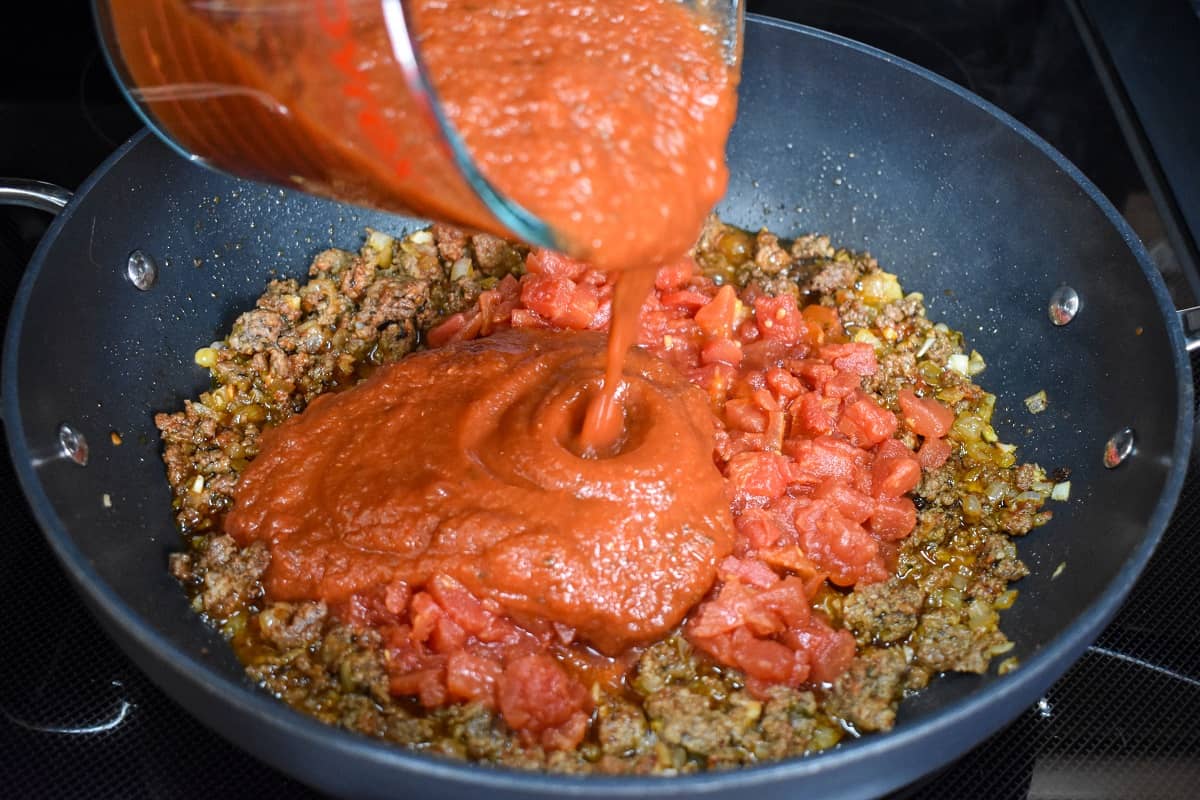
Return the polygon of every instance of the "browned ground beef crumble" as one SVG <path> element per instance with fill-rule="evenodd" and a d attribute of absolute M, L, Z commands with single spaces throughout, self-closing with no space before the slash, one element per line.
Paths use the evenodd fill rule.
<path fill-rule="evenodd" d="M 514 767 L 572 772 L 668 774 L 742 765 L 822 750 L 848 734 L 891 729 L 900 700 L 944 671 L 982 672 L 1011 645 L 996 624 L 1016 595 L 1007 585 L 1027 574 L 1012 540 L 1050 518 L 1041 508 L 1051 486 L 1040 467 L 1016 464 L 1012 448 L 998 442 L 988 422 L 995 398 L 946 364 L 964 349 L 961 335 L 926 320 L 920 294 L 901 295 L 898 284 L 868 256 L 834 248 L 827 237 L 810 235 L 786 243 L 767 231 L 749 235 L 713 219 L 698 242 L 694 256 L 706 274 L 836 308 L 853 339 L 875 343 L 881 368 L 863 384 L 887 408 L 918 371 L 960 415 L 950 436 L 955 451 L 944 467 L 926 474 L 914 497 L 920 511 L 916 530 L 904 542 L 893 578 L 849 591 L 825 590 L 818 602 L 836 625 L 850 629 L 861 648 L 851 667 L 834 685 L 806 690 L 775 687 L 764 702 L 750 696 L 738 672 L 713 665 L 678 634 L 646 649 L 621 696 L 594 691 L 595 711 L 590 733 L 578 750 L 549 752 L 522 745 L 496 714 L 474 703 L 429 710 L 389 694 L 382 642 L 373 630 L 351 628 L 333 619 L 323 603 L 267 602 L 260 581 L 271 556 L 260 542 L 241 549 L 220 528 L 240 472 L 257 453 L 261 430 L 301 411 L 314 396 L 351 385 L 418 347 L 424 330 L 446 315 L 462 309 L 505 274 L 521 272 L 526 249 L 497 238 L 438 225 L 397 239 L 371 231 L 359 253 L 329 249 L 313 259 L 307 282 L 272 280 L 255 308 L 239 317 L 227 339 L 197 352 L 197 362 L 211 369 L 213 388 L 175 413 L 156 415 L 185 550 L 171 556 L 170 571 L 188 588 L 194 608 L 229 639 L 252 678 L 282 701 L 329 723 L 429 752 Z M 902 426 L 898 435 L 911 445 L 917 440 Z"/>

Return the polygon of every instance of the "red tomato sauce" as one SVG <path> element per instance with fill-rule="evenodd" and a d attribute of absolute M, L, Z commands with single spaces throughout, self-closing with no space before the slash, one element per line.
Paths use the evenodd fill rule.
<path fill-rule="evenodd" d="M 392 691 L 431 706 L 471 699 L 497 710 L 511 727 L 546 747 L 574 747 L 586 732 L 593 684 L 617 692 L 641 645 L 679 629 L 716 662 L 742 670 L 753 693 L 773 685 L 829 684 L 849 665 L 856 643 L 815 608 L 819 592 L 887 579 L 897 543 L 916 525 L 916 508 L 907 494 L 942 452 L 950 411 L 936 401 L 902 394 L 897 403 L 907 425 L 927 437 L 918 454 L 896 438 L 898 416 L 861 390 L 862 379 L 878 369 L 872 346 L 846 341 L 834 310 L 714 284 L 686 258 L 654 272 L 654 289 L 636 316 L 637 343 L 623 372 L 630 412 L 622 440 L 606 458 L 584 458 L 578 437 L 589 400 L 598 392 L 614 293 L 611 275 L 551 252 L 534 250 L 520 279 L 508 276 L 471 306 L 428 332 L 430 350 L 383 369 L 355 388 L 316 400 L 305 412 L 264 435 L 262 452 L 242 476 L 226 527 L 242 543 L 263 538 L 273 553 L 266 586 L 272 599 L 326 599 L 344 619 L 379 629 L 388 645 Z"/>

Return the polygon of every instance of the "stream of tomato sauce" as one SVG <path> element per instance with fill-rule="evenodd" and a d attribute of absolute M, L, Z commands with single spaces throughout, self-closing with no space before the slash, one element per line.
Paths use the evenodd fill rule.
<path fill-rule="evenodd" d="M 621 272 L 606 380 L 579 434 L 589 454 L 613 450 L 622 432 L 621 362 L 655 270 L 688 250 L 727 182 L 724 147 L 736 108 L 736 72 L 726 65 L 719 40 L 698 13 L 676 0 L 488 0 L 412 0 L 407 21 L 443 113 L 461 137 L 480 172 L 502 192 L 552 226 L 571 255 L 606 270 Z M 430 107 L 410 93 L 378 5 L 322 0 L 301 13 L 280 14 L 274 0 L 248 0 L 216 5 L 177 0 L 110 0 L 111 27 L 136 94 L 175 141 L 215 166 L 345 200 L 392 210 L 406 210 L 501 233 L 505 231 L 458 175 L 437 135 Z"/>

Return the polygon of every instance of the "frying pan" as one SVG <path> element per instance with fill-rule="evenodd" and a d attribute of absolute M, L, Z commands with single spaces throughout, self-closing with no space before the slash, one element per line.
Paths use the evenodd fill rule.
<path fill-rule="evenodd" d="M 1022 666 L 1006 676 L 945 676 L 904 704 L 895 731 L 862 738 L 823 754 L 735 771 L 661 779 L 572 777 L 506 771 L 435 759 L 319 724 L 291 710 L 249 683 L 225 642 L 196 616 L 166 568 L 167 554 L 178 545 L 152 415 L 207 387 L 207 373 L 192 364 L 193 350 L 222 335 L 275 274 L 301 275 L 314 252 L 330 246 L 356 247 L 366 225 L 400 234 L 422 224 L 238 180 L 187 164 L 146 133 L 133 137 L 88 179 L 57 217 L 28 266 L 10 317 L 3 362 L 3 411 L 12 455 L 24 490 L 55 552 L 99 621 L 151 678 L 205 723 L 275 767 L 330 793 L 376 797 L 404 794 L 604 797 L 783 796 L 868 797 L 901 786 L 950 761 L 1022 712 L 1067 669 L 1119 608 L 1162 534 L 1182 484 L 1192 432 L 1193 401 L 1185 335 L 1160 278 L 1132 231 L 1092 184 L 1044 142 L 996 108 L 916 66 L 834 35 L 762 18 L 747 21 L 740 113 L 728 150 L 733 182 L 719 210 L 730 222 L 792 234 L 820 230 L 846 246 L 869 250 L 910 289 L 924 292 L 931 316 L 961 330 L 989 361 L 982 382 L 998 395 L 997 428 L 1030 461 L 1071 468 L 1074 492 L 1048 525 L 1023 538 L 1018 549 L 1031 568 L 1016 606 L 1001 617 Z M 1052 324 L 1047 305 L 1066 286 L 1080 298 L 1078 314 L 1065 326 Z M 4 197 L 52 207 L 65 200 L 34 186 L 8 186 Z M 1033 417 L 1020 400 L 1044 388 L 1049 410 Z M 1124 462 L 1110 470 L 1102 458 L 1113 434 Z"/>

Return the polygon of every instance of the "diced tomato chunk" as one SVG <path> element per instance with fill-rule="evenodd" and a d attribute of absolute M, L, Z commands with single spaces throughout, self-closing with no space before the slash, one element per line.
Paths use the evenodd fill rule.
<path fill-rule="evenodd" d="M 792 399 L 800 396 L 805 390 L 803 383 L 789 371 L 778 367 L 772 367 L 767 371 L 766 376 L 767 385 L 780 397 Z"/>
<path fill-rule="evenodd" d="M 760 595 L 761 604 L 778 615 L 787 627 L 795 627 L 807 621 L 810 615 L 809 597 L 804 579 L 794 576 L 789 576 L 766 588 Z"/>
<path fill-rule="evenodd" d="M 736 578 L 748 585 L 764 589 L 772 586 L 779 581 L 778 575 L 766 565 L 756 559 L 741 559 L 730 556 L 722 560 L 718 567 L 718 577 L 723 581 L 728 581 Z"/>
<path fill-rule="evenodd" d="M 742 361 L 743 353 L 742 345 L 734 339 L 718 338 L 710 341 L 703 345 L 700 352 L 701 362 L 705 364 L 718 363 L 724 363 L 735 367 Z"/>
<path fill-rule="evenodd" d="M 504 669 L 493 659 L 463 651 L 459 651 L 449 656 L 446 663 L 446 691 L 453 699 L 471 702 L 479 702 L 489 708 L 495 707 L 495 689 Z"/>
<path fill-rule="evenodd" d="M 513 328 L 548 328 L 550 323 L 534 311 L 530 309 L 522 308 L 515 308 L 511 314 L 511 323 Z"/>
<path fill-rule="evenodd" d="M 733 336 L 736 319 L 736 308 L 738 301 L 734 288 L 730 285 L 725 285 L 720 288 L 713 299 L 698 310 L 694 317 L 696 323 L 705 334 L 711 337 L 729 338 Z"/>
<path fill-rule="evenodd" d="M 866 454 L 849 443 L 829 436 L 819 436 L 813 439 L 789 439 L 784 442 L 783 452 L 795 460 L 788 468 L 788 475 L 792 481 L 813 486 L 828 478 L 850 480 L 861 467 Z"/>
<path fill-rule="evenodd" d="M 861 377 L 853 372 L 840 372 L 825 382 L 820 390 L 828 398 L 846 398 L 861 388 Z"/>
<path fill-rule="evenodd" d="M 897 397 L 905 423 L 914 432 L 921 436 L 929 438 L 941 438 L 947 435 L 955 420 L 954 411 L 935 398 L 919 398 L 912 389 L 903 389 L 898 392 Z"/>
<path fill-rule="evenodd" d="M 819 520 L 815 530 L 801 532 L 802 545 L 807 556 L 823 571 L 828 573 L 830 581 L 841 586 L 851 586 L 860 582 L 875 582 L 887 578 L 887 572 L 879 555 L 878 544 L 861 526 L 846 519 L 837 511 L 827 507 Z"/>
<path fill-rule="evenodd" d="M 467 327 L 469 320 L 467 313 L 463 312 L 453 314 L 437 325 L 428 330 L 425 337 L 428 346 L 435 348 L 440 347 L 453 340 L 455 335 L 459 333 Z"/>
<path fill-rule="evenodd" d="M 850 632 L 843 629 L 834 629 L 818 615 L 814 613 L 808 625 L 796 631 L 789 631 L 781 637 L 789 645 L 808 654 L 810 669 L 808 679 L 819 684 L 831 684 L 848 669 L 853 659 L 856 647 L 854 639 Z"/>
<path fill-rule="evenodd" d="M 842 337 L 844 332 L 836 309 L 816 304 L 811 304 L 804 307 L 801 314 L 808 325 L 810 341 L 814 344 L 819 345 L 827 341 L 833 341 Z"/>
<path fill-rule="evenodd" d="M 735 519 L 735 525 L 741 538 L 747 541 L 751 549 L 757 550 L 773 546 L 783 536 L 784 532 L 773 514 L 760 509 L 748 509 Z"/>
<path fill-rule="evenodd" d="M 409 601 L 411 597 L 411 591 L 407 583 L 401 580 L 396 580 L 388 584 L 385 591 L 384 602 L 386 610 L 397 616 L 402 614 L 407 610 Z"/>
<path fill-rule="evenodd" d="M 675 290 L 685 286 L 695 274 L 695 263 L 691 257 L 686 256 L 659 268 L 656 274 L 655 285 L 659 291 L 664 292 Z"/>
<path fill-rule="evenodd" d="M 838 412 L 840 404 L 836 399 L 827 398 L 816 392 L 809 392 L 798 397 L 791 405 L 789 410 L 799 433 L 811 437 L 832 433 L 836 429 Z"/>
<path fill-rule="evenodd" d="M 773 684 L 798 685 L 804 678 L 797 679 L 797 673 L 801 672 L 807 677 L 807 663 L 798 671 L 795 651 L 778 642 L 768 639 L 755 638 L 745 627 L 734 630 L 732 644 L 733 656 L 736 666 L 749 676 Z"/>
<path fill-rule="evenodd" d="M 683 288 L 672 292 L 664 293 L 659 300 L 664 306 L 673 307 L 681 307 L 690 311 L 700 309 L 710 303 L 710 298 L 706 295 L 693 289 Z"/>
<path fill-rule="evenodd" d="M 909 535 L 915 527 L 917 519 L 916 506 L 909 497 L 883 497 L 876 501 L 875 507 L 869 518 L 869 527 L 872 533 L 882 539 L 892 541 L 901 539 Z"/>
<path fill-rule="evenodd" d="M 579 744 L 586 730 L 592 700 L 586 689 L 571 678 L 552 656 L 536 653 L 515 659 L 506 666 L 498 682 L 497 703 L 505 722 L 529 743 L 538 743 L 549 749 L 570 749 Z"/>
<path fill-rule="evenodd" d="M 763 339 L 778 341 L 787 344 L 796 344 L 805 336 L 806 326 L 794 296 L 784 294 L 776 297 L 763 296 L 755 299 L 753 305 L 758 329 Z"/>
<path fill-rule="evenodd" d="M 443 705 L 447 698 L 443 668 L 437 667 L 389 675 L 389 693 L 396 696 L 416 696 L 424 707 L 431 708 Z"/>
<path fill-rule="evenodd" d="M 848 485 L 843 481 L 831 478 L 824 481 L 817 487 L 813 496 L 818 499 L 827 500 L 846 519 L 859 524 L 863 523 L 871 516 L 875 509 L 875 500 L 867 494 L 858 491 Z"/>
<path fill-rule="evenodd" d="M 443 613 L 432 597 L 426 592 L 418 592 L 413 597 L 410 604 L 411 631 L 410 635 L 413 642 L 424 642 L 432 635 L 438 619 Z"/>
<path fill-rule="evenodd" d="M 831 365 L 817 359 L 797 359 L 787 362 L 787 368 L 795 375 L 805 381 L 809 388 L 815 391 L 822 391 L 826 383 L 838 374 L 837 370 Z"/>
<path fill-rule="evenodd" d="M 874 375 L 878 368 L 878 364 L 874 348 L 871 344 L 852 342 L 839 344 L 827 344 L 821 347 L 819 351 L 820 358 L 828 362 L 841 372 L 848 372 L 860 376 Z"/>
<path fill-rule="evenodd" d="M 526 258 L 525 266 L 528 272 L 535 275 L 542 275 L 553 278 L 562 278 L 573 281 L 581 277 L 588 269 L 588 265 L 582 261 L 577 261 L 557 252 L 540 248 L 532 249 Z"/>
<path fill-rule="evenodd" d="M 433 597 L 444 612 L 468 633 L 478 634 L 487 629 L 493 616 L 485 610 L 480 600 L 473 595 L 459 582 L 450 576 L 439 573 L 431 578 L 425 589 Z"/>
<path fill-rule="evenodd" d="M 768 420 L 767 415 L 753 400 L 737 398 L 729 400 L 725 406 L 724 414 L 726 423 L 731 429 L 755 433 L 762 433 L 766 428 Z"/>
<path fill-rule="evenodd" d="M 724 582 L 715 599 L 702 603 L 693 619 L 688 623 L 688 632 L 690 636 L 703 639 L 725 634 L 742 625 L 761 635 L 767 635 L 781 631 L 785 626 L 781 619 L 761 602 L 761 591 L 744 583 L 738 577 Z"/>
<path fill-rule="evenodd" d="M 556 276 L 552 274 L 539 274 L 535 273 L 525 277 L 521 283 L 521 302 L 529 309 L 534 311 L 544 318 L 553 322 L 555 318 L 564 313 L 570 303 L 576 287 L 573 281 L 566 277 Z"/>
<path fill-rule="evenodd" d="M 877 454 L 872 467 L 872 493 L 876 497 L 898 497 L 914 489 L 921 481 L 921 468 L 916 456 L 905 448 L 903 454 L 892 455 L 883 453 Z"/>
<path fill-rule="evenodd" d="M 944 465 L 951 455 L 951 445 L 944 439 L 926 439 L 918 452 L 918 459 L 922 467 L 928 470 L 937 469 Z"/>
<path fill-rule="evenodd" d="M 775 454 L 762 452 L 747 452 L 736 455 L 726 466 L 725 474 L 732 486 L 736 498 L 744 501 L 749 498 L 773 499 L 783 494 L 787 485 L 787 478 L 785 474 L 787 459 Z"/>
<path fill-rule="evenodd" d="M 870 447 L 892 437 L 897 429 L 897 420 L 892 412 L 878 404 L 874 399 L 860 391 L 855 393 L 845 401 L 842 416 L 838 424 L 839 430 L 848 436 L 853 444 L 862 447 Z"/>

